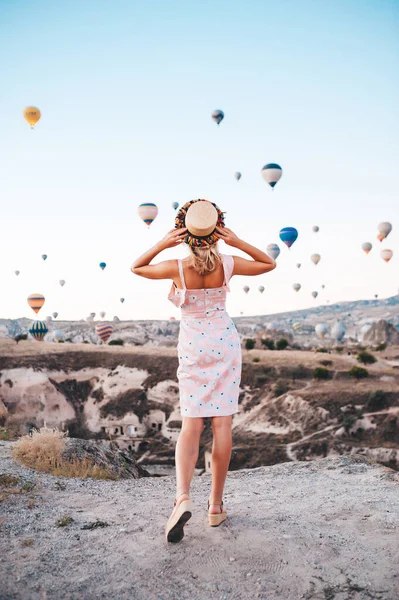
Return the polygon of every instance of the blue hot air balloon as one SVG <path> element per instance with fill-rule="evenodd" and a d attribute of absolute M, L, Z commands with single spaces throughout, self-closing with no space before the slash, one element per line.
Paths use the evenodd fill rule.
<path fill-rule="evenodd" d="M 298 236 L 298 232 L 295 228 L 291 227 L 285 227 L 280 230 L 280 239 L 286 244 L 288 248 L 290 248 L 296 240 Z"/>
<path fill-rule="evenodd" d="M 37 320 L 33 322 L 30 329 L 29 328 L 29 332 L 38 342 L 42 341 L 44 337 L 47 333 L 48 329 L 45 323 L 42 321 Z"/>
<path fill-rule="evenodd" d="M 100 268 L 103 270 L 105 269 L 106 265 L 106 263 L 104 262 L 100 262 L 102 263 L 99 263 Z"/>

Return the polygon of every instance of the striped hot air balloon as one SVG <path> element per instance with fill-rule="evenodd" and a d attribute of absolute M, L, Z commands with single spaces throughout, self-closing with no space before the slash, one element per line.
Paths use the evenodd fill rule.
<path fill-rule="evenodd" d="M 33 310 L 37 314 L 45 303 L 45 298 L 42 294 L 38 293 L 36 293 L 28 296 L 27 300 L 28 304 Z"/>
<path fill-rule="evenodd" d="M 280 234 L 280 239 L 286 244 L 288 248 L 290 248 L 296 240 L 298 236 L 298 231 L 293 227 L 285 227 L 280 230 L 279 236 Z"/>
<path fill-rule="evenodd" d="M 112 334 L 114 330 L 113 326 L 111 324 L 107 324 L 103 323 L 105 324 L 98 324 L 95 329 L 97 335 L 99 336 L 103 343 L 106 343 Z"/>
<path fill-rule="evenodd" d="M 30 329 L 29 328 L 29 332 L 36 341 L 43 341 L 44 336 L 48 333 L 47 325 L 43 322 L 38 320 L 33 322 Z"/>
<path fill-rule="evenodd" d="M 268 163 L 262 168 L 261 173 L 265 181 L 273 188 L 282 176 L 282 170 L 281 166 L 275 163 Z"/>
<path fill-rule="evenodd" d="M 156 204 L 152 203 L 141 203 L 138 208 L 138 215 L 149 227 L 153 221 L 156 217 L 158 213 L 158 208 Z"/>

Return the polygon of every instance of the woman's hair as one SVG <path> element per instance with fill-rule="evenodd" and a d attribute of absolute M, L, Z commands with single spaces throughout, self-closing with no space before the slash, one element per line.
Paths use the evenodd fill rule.
<path fill-rule="evenodd" d="M 194 247 L 187 245 L 190 251 L 189 262 L 189 266 L 193 267 L 196 272 L 200 275 L 205 275 L 214 271 L 222 262 L 222 260 L 216 243 L 210 246 L 198 247 Z"/>

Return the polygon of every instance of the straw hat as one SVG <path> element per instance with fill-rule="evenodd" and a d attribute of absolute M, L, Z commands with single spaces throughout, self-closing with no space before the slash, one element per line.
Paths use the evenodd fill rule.
<path fill-rule="evenodd" d="M 224 227 L 224 213 L 220 210 L 216 204 L 204 199 L 190 200 L 180 208 L 175 219 L 175 228 L 180 228 L 187 227 L 187 236 L 183 241 L 191 246 L 198 247 L 209 246 L 215 244 L 219 238 L 215 231 L 216 226 Z"/>

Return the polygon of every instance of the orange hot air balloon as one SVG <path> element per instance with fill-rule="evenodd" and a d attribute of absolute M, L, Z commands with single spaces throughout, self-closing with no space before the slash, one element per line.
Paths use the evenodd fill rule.
<path fill-rule="evenodd" d="M 23 112 L 23 115 L 25 119 L 31 127 L 33 129 L 34 127 L 41 117 L 41 113 L 39 109 L 37 107 L 29 106 L 28 108 L 27 106 Z"/>
<path fill-rule="evenodd" d="M 38 313 L 44 304 L 45 302 L 45 298 L 42 294 L 36 293 L 35 294 L 31 294 L 27 299 L 28 305 L 32 308 L 35 313 Z"/>

